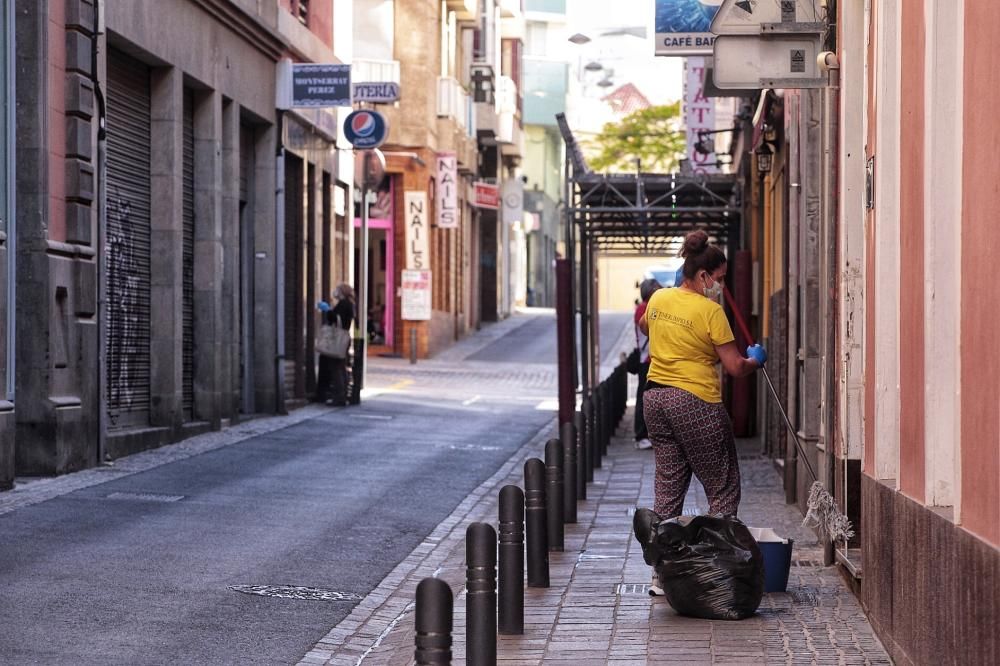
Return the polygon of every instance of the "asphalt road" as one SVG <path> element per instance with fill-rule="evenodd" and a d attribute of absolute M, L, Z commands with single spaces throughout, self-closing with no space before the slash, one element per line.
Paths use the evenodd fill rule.
<path fill-rule="evenodd" d="M 466 403 L 436 396 L 432 387 L 421 394 L 381 395 L 356 408 L 337 409 L 290 427 L 0 515 L 0 662 L 16 664 L 287 664 L 297 662 L 444 519 L 468 495 L 553 417 L 530 400 Z M 499 338 L 478 354 L 504 363 L 551 363 L 536 356 L 546 349 Z M 302 586 L 328 593 L 326 599 L 293 599 L 234 592 L 233 586 Z M 536 338 L 555 324 L 543 316 L 513 331 L 510 337 Z M 628 316 L 618 318 L 614 339 Z"/>

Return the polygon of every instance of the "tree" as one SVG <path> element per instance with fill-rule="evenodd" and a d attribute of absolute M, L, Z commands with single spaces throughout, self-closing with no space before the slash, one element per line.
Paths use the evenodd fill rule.
<path fill-rule="evenodd" d="M 676 170 L 679 160 L 685 155 L 686 141 L 680 118 L 680 101 L 667 105 L 653 106 L 633 112 L 618 122 L 605 124 L 600 133 L 583 145 L 589 164 L 595 171 L 619 173 L 634 173 L 636 169 L 636 159 L 640 160 L 641 170 L 648 173 L 667 173 Z"/>

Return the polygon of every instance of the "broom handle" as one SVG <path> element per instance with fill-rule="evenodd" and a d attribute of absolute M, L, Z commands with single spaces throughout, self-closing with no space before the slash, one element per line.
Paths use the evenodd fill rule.
<path fill-rule="evenodd" d="M 803 462 L 813 481 L 817 481 L 818 477 L 811 464 L 800 441 L 796 431 L 786 413 L 780 399 L 765 367 L 761 366 L 761 370 L 778 409 L 783 419 L 799 453 L 799 457 Z M 739 328 L 749 345 L 753 345 L 754 341 L 749 329 L 738 308 L 732 295 L 727 287 L 723 286 L 724 293 Z"/>

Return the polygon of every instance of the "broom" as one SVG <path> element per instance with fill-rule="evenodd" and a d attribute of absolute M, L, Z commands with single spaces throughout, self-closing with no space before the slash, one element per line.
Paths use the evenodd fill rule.
<path fill-rule="evenodd" d="M 807 501 L 807 510 L 803 524 L 826 533 L 831 541 L 848 540 L 855 535 L 851 521 L 840 512 L 832 495 L 825 489 L 805 452 L 795 429 L 790 421 L 766 369 L 763 365 L 761 371 L 772 396 L 798 451 L 799 455 L 813 481 Z M 738 309 L 728 288 L 724 286 L 724 293 L 739 327 L 748 344 L 753 346 L 754 342 L 747 325 Z"/>

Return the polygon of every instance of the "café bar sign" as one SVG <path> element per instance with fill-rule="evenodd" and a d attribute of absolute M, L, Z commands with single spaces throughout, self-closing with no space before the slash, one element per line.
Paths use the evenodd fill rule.
<path fill-rule="evenodd" d="M 655 56 L 666 56 L 712 55 L 715 36 L 709 28 L 723 0 L 655 0 L 655 35 L 656 39 Z"/>

